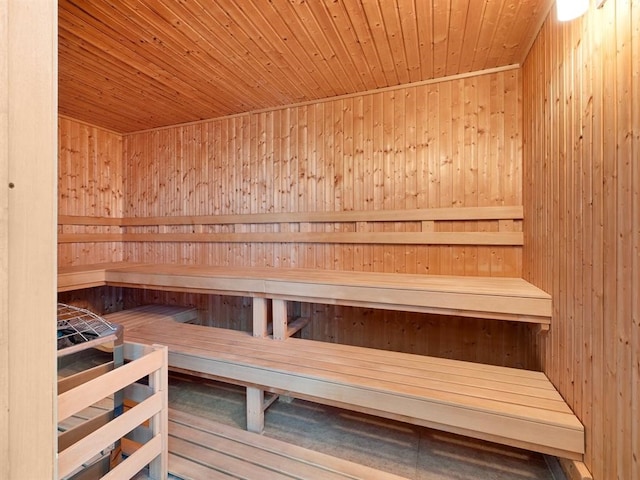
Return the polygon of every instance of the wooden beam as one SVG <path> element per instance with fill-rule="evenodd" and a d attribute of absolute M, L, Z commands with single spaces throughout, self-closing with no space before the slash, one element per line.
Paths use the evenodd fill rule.
<path fill-rule="evenodd" d="M 56 245 L 57 81 L 57 2 L 44 0 L 3 0 L 0 4 L 0 386 L 0 478 L 54 478 L 56 470 L 55 399 L 56 377 L 55 373 Z"/>
<path fill-rule="evenodd" d="M 361 232 L 246 232 L 241 233 L 92 233 L 58 234 L 58 244 L 73 243 L 134 242 L 171 243 L 312 243 L 335 244 L 436 245 L 490 245 L 519 246 L 523 245 L 523 232 Z"/>

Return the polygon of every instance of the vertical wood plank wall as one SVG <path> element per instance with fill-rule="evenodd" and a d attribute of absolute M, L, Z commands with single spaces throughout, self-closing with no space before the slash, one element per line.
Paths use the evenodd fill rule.
<path fill-rule="evenodd" d="M 107 217 L 121 217 L 123 213 L 124 192 L 123 187 L 122 138 L 120 134 L 64 117 L 58 117 L 58 128 L 59 157 L 58 166 L 58 211 L 60 215 L 73 215 Z M 79 244 L 58 244 L 58 265 L 78 265 L 122 260 L 122 247 L 117 243 Z M 64 232 L 59 226 L 59 233 L 119 232 L 119 227 L 92 227 L 76 226 L 65 226 Z"/>
<path fill-rule="evenodd" d="M 124 135 L 124 215 L 129 216 L 202 215 L 270 212 L 295 212 L 521 204 L 521 81 L 518 69 L 332 100 L 139 133 Z M 461 247 L 250 244 L 156 244 L 126 244 L 124 258 L 131 261 L 278 266 L 371 271 L 521 276 L 521 251 L 516 248 L 491 247 L 481 248 Z M 510 365 L 530 367 L 531 354 L 524 342 L 528 327 L 509 322 L 460 319 L 305 304 L 300 313 L 314 319 L 306 334 L 313 338 Z M 168 293 L 130 292 L 124 302 L 167 301 L 194 303 L 211 312 L 205 322 L 235 328 L 248 328 L 251 309 L 248 299 L 183 296 Z M 284 225 L 252 226 L 277 230 Z"/>
<path fill-rule="evenodd" d="M 523 273 L 525 278 L 554 294 L 554 313 L 550 335 L 537 338 L 540 358 L 545 371 L 585 425 L 587 442 L 585 462 L 596 480 L 640 478 L 640 105 L 640 1 L 608 0 L 602 9 L 592 8 L 583 18 L 561 25 L 549 17 L 523 66 L 525 240 Z"/>
<path fill-rule="evenodd" d="M 123 213 L 124 196 L 122 152 L 122 135 L 72 119 L 60 116 L 58 120 L 58 214 L 63 215 L 71 215 L 109 217 L 121 217 Z M 62 266 L 87 264 L 123 260 L 123 249 L 120 243 L 106 243 L 78 244 L 58 244 L 58 264 Z M 108 288 L 95 288 L 59 294 L 59 300 L 96 311 L 104 312 L 122 309 L 122 289 Z M 58 226 L 58 233 L 118 232 L 119 227 L 108 227 Z"/>
<path fill-rule="evenodd" d="M 124 136 L 126 216 L 200 215 L 390 209 L 521 204 L 521 103 L 519 71 L 515 69 L 504 72 L 311 104 Z M 398 246 L 219 244 L 129 245 L 125 256 L 137 261 L 172 261 L 238 265 L 259 265 L 373 271 L 504 276 L 521 275 L 521 252 L 517 247 L 484 247 Z M 280 229 L 285 225 L 272 225 L 265 228 Z"/>

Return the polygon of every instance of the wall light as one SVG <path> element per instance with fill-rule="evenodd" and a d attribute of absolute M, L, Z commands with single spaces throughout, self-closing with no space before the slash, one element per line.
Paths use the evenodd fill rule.
<path fill-rule="evenodd" d="M 589 0 L 556 0 L 557 15 L 558 21 L 569 21 L 574 19 L 578 17 L 586 12 L 589 6 Z"/>

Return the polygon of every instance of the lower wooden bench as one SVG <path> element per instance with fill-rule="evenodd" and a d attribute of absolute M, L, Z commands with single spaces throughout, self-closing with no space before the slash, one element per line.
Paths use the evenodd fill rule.
<path fill-rule="evenodd" d="M 402 477 L 314 451 L 208 420 L 175 410 L 169 409 L 169 472 L 185 480 L 217 479 L 276 480 L 294 479 L 325 480 L 402 480 Z"/>
<path fill-rule="evenodd" d="M 292 338 L 284 340 L 256 337 L 244 332 L 167 321 L 159 325 L 143 324 L 125 331 L 125 340 L 151 344 L 168 345 L 170 369 L 189 372 L 247 387 L 247 425 L 250 430 L 261 431 L 264 420 L 264 390 L 352 410 L 567 458 L 580 460 L 584 452 L 584 428 L 543 373 L 453 360 Z"/>

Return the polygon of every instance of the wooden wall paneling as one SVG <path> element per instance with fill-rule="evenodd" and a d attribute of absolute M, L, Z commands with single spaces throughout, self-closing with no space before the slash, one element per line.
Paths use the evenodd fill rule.
<path fill-rule="evenodd" d="M 404 118 L 405 122 L 404 126 L 405 134 L 404 161 L 405 165 L 404 172 L 404 187 L 405 195 L 403 208 L 413 210 L 419 207 L 418 200 L 418 161 L 417 156 L 418 146 L 417 129 L 418 131 L 417 116 L 417 92 L 418 88 L 407 88 L 405 95 L 405 113 Z M 406 246 L 405 251 L 399 251 L 400 255 L 404 255 L 405 263 L 405 271 L 409 273 L 418 273 L 418 251 L 420 247 L 416 246 Z M 421 230 L 421 225 L 415 222 L 409 224 L 405 226 L 405 231 L 418 232 Z"/>
<path fill-rule="evenodd" d="M 525 264 L 523 268 L 526 278 L 554 293 L 554 317 L 551 335 L 538 343 L 544 369 L 585 425 L 587 434 L 585 461 L 595 479 L 638 477 L 639 448 L 637 419 L 638 389 L 638 319 L 637 309 L 638 243 L 637 100 L 639 96 L 637 55 L 640 33 L 636 24 L 640 14 L 638 2 L 624 2 L 606 2 L 601 10 L 592 7 L 582 19 L 561 26 L 550 20 L 545 24 L 523 68 L 525 107 Z"/>
<path fill-rule="evenodd" d="M 315 130 L 314 131 L 314 148 L 313 153 L 316 196 L 316 200 L 314 210 L 325 210 L 324 204 L 325 198 L 326 173 L 324 169 L 326 155 L 325 150 L 324 125 L 325 117 L 324 112 L 325 102 L 313 105 L 313 113 Z M 320 268 L 324 263 L 324 246 L 318 245 L 315 251 L 314 268 Z"/>
<path fill-rule="evenodd" d="M 413 135 L 415 138 L 415 170 L 412 181 L 415 191 L 415 205 L 421 206 L 428 205 L 429 199 L 429 179 L 428 156 L 428 118 L 427 113 L 428 91 L 425 86 L 415 89 L 415 126 L 413 129 Z M 417 246 L 415 256 L 415 273 L 428 273 L 429 269 L 429 262 L 428 249 L 422 246 Z M 416 225 L 416 231 L 424 232 L 426 227 L 424 222 Z"/>
<path fill-rule="evenodd" d="M 342 112 L 340 124 L 342 129 L 340 136 L 340 150 L 337 154 L 342 161 L 338 174 L 340 179 L 341 191 L 340 195 L 341 199 L 341 210 L 353 211 L 355 204 L 361 200 L 354 197 L 354 192 L 358 182 L 355 172 L 355 145 L 354 132 L 356 120 L 355 117 L 355 107 L 354 98 L 345 98 L 341 103 L 341 112 Z M 361 266 L 355 265 L 356 245 L 341 245 L 339 248 L 339 256 L 340 260 L 336 266 L 336 268 L 347 270 L 361 269 Z M 336 225 L 337 230 L 344 232 L 356 232 L 356 226 L 355 221 L 340 225 Z"/>
<path fill-rule="evenodd" d="M 632 456 L 631 477 L 640 477 L 640 448 L 640 295 L 631 294 L 632 300 L 631 365 L 631 406 L 632 452 L 637 452 Z M 632 211 L 632 273 L 631 292 L 640 292 L 640 166 L 637 161 L 631 166 L 633 182 L 631 205 Z M 638 2 L 634 2 L 630 16 L 632 45 L 630 54 L 632 71 L 631 92 L 632 105 L 637 105 L 640 100 L 640 9 Z M 631 135 L 632 139 L 632 159 L 638 159 L 640 155 L 640 109 L 631 107 L 632 121 Z"/>
<path fill-rule="evenodd" d="M 505 79 L 504 102 L 505 109 L 504 114 L 505 118 L 504 123 L 505 128 L 504 153 L 502 157 L 504 164 L 504 171 L 510 172 L 506 175 L 504 205 L 517 205 L 522 204 L 522 141 L 521 137 L 522 111 L 521 75 L 519 69 L 503 73 Z M 519 276 L 522 268 L 522 259 L 520 250 L 509 248 L 504 248 L 504 268 L 501 273 L 505 276 Z"/>
<path fill-rule="evenodd" d="M 638 291 L 631 290 L 633 274 L 633 198 L 633 124 L 632 109 L 635 101 L 636 109 L 640 102 L 634 96 L 632 90 L 631 36 L 632 28 L 631 1 L 627 9 L 622 8 L 624 4 L 616 8 L 616 116 L 616 144 L 617 158 L 616 197 L 618 202 L 617 211 L 616 245 L 617 295 L 616 337 L 617 355 L 616 364 L 618 365 L 616 419 L 616 425 L 631 425 L 632 412 L 628 401 L 632 398 L 632 311 L 633 297 L 638 296 Z M 617 456 L 618 476 L 622 478 L 632 478 L 631 474 L 633 459 L 631 455 Z M 633 426 L 630 432 L 617 430 L 617 444 L 623 452 L 633 452 L 632 448 Z M 639 158 L 635 158 L 636 166 Z"/>
<path fill-rule="evenodd" d="M 352 172 L 354 185 L 352 190 L 353 208 L 357 210 L 362 210 L 366 208 L 365 171 L 365 164 L 369 159 L 365 160 L 364 117 L 364 97 L 360 96 L 355 98 L 353 102 L 353 152 L 352 156 L 353 160 Z M 366 269 L 365 260 L 365 250 L 369 247 L 362 245 L 353 245 L 353 266 L 355 270 L 362 271 Z M 365 231 L 366 225 L 362 222 L 356 222 L 353 227 L 353 231 L 358 232 Z"/>
<path fill-rule="evenodd" d="M 617 362 L 617 318 L 619 314 L 617 302 L 617 261 L 616 257 L 617 233 L 617 219 L 616 210 L 617 200 L 616 177 L 621 172 L 617 171 L 616 151 L 617 137 L 616 129 L 622 126 L 616 123 L 617 104 L 616 97 L 617 78 L 615 74 L 617 65 L 616 46 L 616 27 L 615 14 L 616 6 L 610 2 L 601 10 L 603 17 L 603 27 L 608 32 L 603 37 L 603 57 L 602 68 L 614 77 L 604 77 L 602 96 L 603 104 L 603 170 L 604 188 L 603 192 L 604 226 L 603 248 L 604 282 L 603 298 L 608 318 L 605 319 L 607 323 L 603 332 L 604 352 L 604 392 L 617 392 L 617 379 L 619 374 Z M 617 477 L 618 461 L 617 457 L 618 435 L 616 421 L 617 395 L 605 393 L 603 405 L 603 435 L 605 439 L 601 460 L 607 467 L 604 474 Z"/>
<path fill-rule="evenodd" d="M 114 216 L 122 215 L 123 202 L 122 159 L 122 138 L 119 134 L 67 118 L 58 117 L 58 193 L 59 213 L 65 215 Z M 59 245 L 58 250 L 59 255 L 58 264 L 63 265 L 103 262 L 121 259 L 123 252 L 121 246 L 116 243 Z M 62 233 L 118 233 L 121 229 L 116 226 L 66 226 L 58 230 Z"/>
<path fill-rule="evenodd" d="M 439 179 L 440 181 L 437 200 L 438 206 L 445 207 L 454 206 L 453 187 L 455 181 L 453 159 L 454 152 L 453 147 L 455 140 L 453 129 L 453 117 L 455 113 L 453 109 L 452 86 L 452 82 L 447 82 L 440 85 L 438 100 L 438 119 L 439 131 L 438 152 L 439 156 L 436 167 L 439 171 Z M 454 260 L 452 247 L 443 247 L 439 249 L 441 253 L 439 257 L 440 262 L 438 268 L 442 272 L 453 272 L 453 268 Z M 440 228 L 450 231 L 452 224 L 443 226 Z"/>
<path fill-rule="evenodd" d="M 280 204 L 282 211 L 294 211 L 297 206 L 297 180 L 296 176 L 297 168 L 297 160 L 294 158 L 295 146 L 297 140 L 295 127 L 297 119 L 296 108 L 291 109 L 286 109 L 281 111 L 281 120 L 280 153 L 281 159 L 280 192 L 281 200 Z M 297 244 L 292 244 L 288 250 L 284 244 L 278 244 L 278 266 L 286 267 L 290 267 L 297 263 L 297 258 L 299 247 Z M 288 231 L 289 225 L 280 224 L 279 231 Z"/>
<path fill-rule="evenodd" d="M 294 181 L 297 186 L 296 211 L 309 211 L 315 207 L 315 197 L 313 173 L 310 168 L 309 153 L 313 150 L 309 140 L 309 110 L 308 106 L 302 106 L 297 109 L 298 119 L 296 126 L 295 125 L 297 138 L 295 155 L 298 165 L 298 172 Z M 314 258 L 313 245 L 299 245 L 299 253 L 298 266 L 303 268 L 309 265 L 309 259 Z M 310 227 L 308 223 L 299 223 L 296 230 L 300 232 L 310 231 Z"/>
<path fill-rule="evenodd" d="M 477 158 L 476 187 L 477 195 L 477 205 L 482 206 L 492 204 L 487 189 L 481 187 L 489 184 L 491 175 L 490 150 L 490 132 L 489 128 L 491 115 L 490 114 L 490 107 L 491 89 L 489 76 L 477 77 L 477 83 L 475 89 L 476 97 L 475 114 L 474 118 L 476 121 L 476 140 L 474 153 Z M 491 275 L 491 251 L 487 248 L 477 248 L 477 266 L 476 270 L 478 275 Z M 482 223 L 479 227 L 479 231 L 490 231 L 491 227 Z"/>
<path fill-rule="evenodd" d="M 592 28 L 593 41 L 592 50 L 588 52 L 591 57 L 590 76 L 593 80 L 593 144 L 587 161 L 591 164 L 593 193 L 592 197 L 594 234 L 591 246 L 593 271 L 592 276 L 591 309 L 593 313 L 591 329 L 591 343 L 593 347 L 590 358 L 594 359 L 592 367 L 592 409 L 593 413 L 591 425 L 586 425 L 586 431 L 593 432 L 587 439 L 585 462 L 592 472 L 595 478 L 604 478 L 604 464 L 602 454 L 606 440 L 603 434 L 604 417 L 602 410 L 606 393 L 604 385 L 605 378 L 605 356 L 604 331 L 606 327 L 604 300 L 604 254 L 605 212 L 603 208 L 605 191 L 604 168 L 605 159 L 603 149 L 604 121 L 603 110 L 605 106 L 603 102 L 603 87 L 606 76 L 602 70 L 603 58 L 607 54 L 603 47 L 603 28 Z M 597 19 L 593 23 L 600 25 L 601 19 Z"/>
<path fill-rule="evenodd" d="M 260 115 L 253 115 L 249 120 L 249 141 L 250 149 L 248 153 L 249 183 L 249 212 L 256 212 L 259 210 L 261 201 L 264 195 L 264 190 L 262 186 L 264 182 L 264 174 L 261 168 L 264 163 L 262 159 L 264 158 L 264 137 L 260 134 L 264 132 L 259 129 L 261 117 Z M 258 264 L 259 249 L 256 246 L 250 249 L 250 265 L 254 266 Z M 251 232 L 257 232 L 256 225 L 251 225 L 247 230 Z"/>
<path fill-rule="evenodd" d="M 478 117 L 479 109 L 477 91 L 477 85 L 478 79 L 472 78 L 464 80 L 463 91 L 463 103 L 464 109 L 463 126 L 463 146 L 462 155 L 463 161 L 462 174 L 464 182 L 463 198 L 463 205 L 479 205 L 478 178 L 478 164 L 479 160 L 477 147 L 478 127 Z M 478 275 L 478 247 L 466 246 L 464 250 L 464 275 Z M 465 231 L 478 231 L 478 222 L 465 222 Z"/>
<path fill-rule="evenodd" d="M 408 144 L 406 130 L 407 126 L 406 119 L 408 109 L 407 100 L 407 96 L 412 89 L 410 87 L 402 91 L 398 91 L 394 97 L 393 108 L 393 128 L 392 135 L 393 140 L 391 144 L 392 154 L 391 159 L 392 163 L 390 167 L 393 171 L 392 182 L 393 189 L 392 208 L 407 208 L 408 197 L 412 194 L 407 189 L 407 174 L 403 165 L 409 166 L 412 158 L 409 152 L 412 145 Z M 393 261 L 392 271 L 397 272 L 406 271 L 407 267 L 406 249 L 399 246 L 394 246 L 389 249 L 389 253 Z M 403 225 L 396 223 L 389 226 L 391 230 L 399 230 Z"/>
<path fill-rule="evenodd" d="M 594 75 L 591 66 L 591 57 L 583 51 L 579 50 L 579 58 L 577 72 L 580 83 L 580 93 L 582 125 L 581 134 L 583 138 L 579 155 L 581 188 L 575 203 L 583 206 L 584 212 L 582 227 L 580 268 L 574 275 L 581 277 L 582 291 L 578 297 L 580 301 L 580 315 L 583 319 L 580 340 L 575 342 L 577 355 L 582 358 L 580 362 L 581 369 L 576 379 L 576 388 L 580 388 L 581 407 L 575 409 L 585 425 L 592 425 L 596 414 L 593 410 L 594 398 L 594 383 L 589 372 L 594 371 L 593 355 L 598 354 L 592 342 L 595 314 L 591 304 L 594 281 L 593 277 L 594 267 L 591 257 L 596 227 L 594 223 L 594 169 L 589 159 L 595 157 L 593 149 L 594 115 L 595 107 L 592 95 L 594 88 Z M 593 45 L 594 26 L 592 17 L 586 17 L 585 26 L 587 42 Z M 589 445 L 587 445 L 587 455 L 589 455 Z"/>
<path fill-rule="evenodd" d="M 468 79 L 458 82 L 451 82 L 451 167 L 451 206 L 459 206 L 465 204 L 465 172 L 464 168 L 465 164 L 464 151 L 465 130 L 464 115 L 465 108 L 464 99 L 464 86 Z M 466 247 L 454 246 L 450 247 L 451 257 L 451 270 L 454 275 L 464 275 L 465 265 L 465 257 L 467 252 Z M 460 232 L 464 231 L 464 226 L 457 222 L 452 222 L 451 229 L 454 232 Z M 446 110 L 442 110 L 441 115 L 445 113 Z"/>
<path fill-rule="evenodd" d="M 427 126 L 423 133 L 427 138 L 427 162 L 428 176 L 425 180 L 428 186 L 428 199 L 426 205 L 430 207 L 441 207 L 440 200 L 441 176 L 440 177 L 441 170 L 440 166 L 441 162 L 440 151 L 441 133 L 440 119 L 438 113 L 438 108 L 440 104 L 440 88 L 439 84 L 427 85 Z M 436 273 L 440 271 L 440 248 L 428 248 L 428 273 Z"/>
<path fill-rule="evenodd" d="M 331 133 L 332 139 L 332 146 L 331 159 L 333 184 L 332 205 L 332 210 L 344 210 L 345 198 L 349 193 L 345 187 L 346 186 L 344 174 L 344 170 L 347 159 L 345 159 L 345 137 L 350 133 L 345 130 L 348 127 L 345 124 L 346 117 L 345 112 L 347 107 L 346 106 L 350 99 L 339 99 L 332 102 L 333 106 L 333 129 Z M 345 249 L 343 245 L 337 245 L 333 248 L 332 269 L 343 269 Z M 340 231 L 341 226 L 335 224 L 331 227 L 333 231 Z"/>
<path fill-rule="evenodd" d="M 129 215 L 211 215 L 249 212 L 330 211 L 352 208 L 375 210 L 395 208 L 419 208 L 460 205 L 485 198 L 488 205 L 499 205 L 514 196 L 518 178 L 495 181 L 497 156 L 517 146 L 519 125 L 506 139 L 504 133 L 515 114 L 505 114 L 506 105 L 520 100 L 519 82 L 504 80 L 504 71 L 477 77 L 329 100 L 314 104 L 213 120 L 192 125 L 125 135 L 127 210 Z M 451 261 L 451 247 L 429 246 L 410 247 L 377 245 L 373 246 L 309 245 L 264 244 L 246 245 L 218 244 L 180 247 L 139 243 L 128 246 L 130 260 L 169 261 L 183 258 L 215 264 L 262 265 L 289 265 L 336 269 L 367 269 L 375 271 L 422 271 L 431 273 L 476 272 L 481 256 L 461 246 L 460 262 Z M 509 328 L 501 321 L 488 328 L 482 321 L 461 323 L 461 319 L 434 320 L 436 327 L 427 333 L 420 324 L 431 317 L 311 305 L 305 307 L 313 319 L 307 334 L 326 341 L 337 337 L 346 342 L 374 342 L 386 338 L 386 348 L 405 349 L 420 330 L 423 340 L 420 349 L 452 356 L 466 356 L 496 363 L 524 362 L 525 350 L 513 355 L 511 344 L 528 331 Z M 251 310 L 245 299 L 212 297 L 198 304 L 210 312 L 202 321 L 212 325 L 249 325 Z M 189 196 L 199 183 L 203 181 L 204 203 Z M 291 228 L 342 229 L 336 224 L 300 225 Z M 383 227 L 367 225 L 363 228 L 398 229 L 415 227 L 392 222 Z M 282 224 L 251 226 L 261 232 L 289 227 Z M 461 345 L 454 329 L 469 329 Z M 189 297 L 175 296 L 161 300 L 189 303 Z M 503 275 L 506 267 L 490 268 L 489 275 Z M 484 344 L 473 339 L 477 332 L 492 347 L 485 350 Z M 230 226 L 202 227 L 208 230 L 229 231 Z M 152 200 L 165 194 L 171 197 L 160 203 Z M 486 175 L 479 175 L 481 162 L 485 162 Z M 482 160 L 480 146 L 484 140 L 486 155 Z M 486 256 L 493 255 L 494 247 L 485 248 Z M 466 95 L 473 90 L 472 100 L 467 106 Z M 518 113 L 521 107 L 509 105 L 510 111 Z M 497 222 L 487 222 L 487 228 L 497 228 Z M 505 159 L 504 166 L 521 158 Z M 135 297 L 136 302 L 157 297 Z"/>
<path fill-rule="evenodd" d="M 393 209 L 395 200 L 394 191 L 394 163 L 395 157 L 394 153 L 395 149 L 394 138 L 394 126 L 396 102 L 396 96 L 397 92 L 393 91 L 383 92 L 382 122 L 383 128 L 382 132 L 383 136 L 383 209 Z M 394 257 L 392 247 L 388 246 L 384 246 L 382 252 L 382 267 L 384 272 L 394 272 Z M 385 224 L 382 231 L 393 231 L 394 224 Z"/>
<path fill-rule="evenodd" d="M 382 93 L 372 94 L 373 100 L 372 110 L 373 120 L 372 140 L 373 152 L 372 160 L 373 164 L 373 190 L 372 194 L 373 204 L 373 209 L 381 209 L 384 201 L 384 174 L 385 146 L 383 110 L 384 98 Z M 383 246 L 373 246 L 373 271 L 383 271 L 383 266 L 384 250 Z M 383 227 L 375 225 L 374 231 L 380 231 Z"/>
<path fill-rule="evenodd" d="M 585 290 L 585 284 L 589 285 L 590 272 L 586 262 L 587 255 L 584 239 L 587 235 L 587 230 L 591 228 L 588 207 L 583 207 L 584 214 L 582 223 L 573 215 L 574 232 L 575 236 L 573 280 L 575 291 L 580 293 L 574 296 L 574 319 L 584 318 L 584 322 L 573 321 L 575 325 L 572 346 L 574 352 L 573 356 L 576 360 L 571 376 L 574 394 L 574 408 L 583 419 L 589 416 L 589 409 L 585 407 L 584 386 L 582 379 L 586 379 L 584 350 L 586 343 L 585 338 L 585 324 L 591 325 L 589 309 L 585 308 L 585 298 L 582 294 Z M 587 132 L 589 121 L 589 104 L 586 85 L 587 81 L 587 76 L 584 70 L 584 50 L 576 49 L 576 60 L 573 70 L 574 95 L 575 99 L 573 116 L 575 117 L 573 137 L 579 139 L 573 146 L 575 171 L 574 182 L 578 187 L 573 192 L 573 200 L 574 210 L 587 203 L 584 199 L 589 196 L 590 186 L 590 179 L 585 170 L 585 152 L 588 147 L 590 132 Z M 579 37 L 573 39 L 572 44 L 579 41 Z"/>
<path fill-rule="evenodd" d="M 335 102 L 328 102 L 324 105 L 323 112 L 324 116 L 323 121 L 322 133 L 323 141 L 323 167 L 324 172 L 323 193 L 323 209 L 326 211 L 335 211 L 334 194 L 333 190 L 336 185 L 334 138 L 334 115 Z M 329 269 L 333 269 L 335 261 L 335 246 L 324 245 L 324 256 L 322 264 Z M 333 229 L 333 224 L 326 227 Z"/>
<path fill-rule="evenodd" d="M 491 86 L 491 114 L 490 118 L 491 148 L 490 158 L 491 164 L 491 171 L 489 187 L 489 195 L 490 201 L 500 203 L 505 201 L 503 188 L 505 184 L 503 184 L 507 171 L 506 167 L 504 145 L 503 141 L 500 137 L 506 129 L 504 118 L 505 105 L 504 96 L 499 93 L 505 91 L 505 83 L 503 74 L 492 77 Z M 497 247 L 491 250 L 491 272 L 501 272 L 503 267 L 502 258 L 502 253 Z"/>
<path fill-rule="evenodd" d="M 362 166 L 363 186 L 362 193 L 363 209 L 368 210 L 374 210 L 375 206 L 374 202 L 376 175 L 376 154 L 374 142 L 374 128 L 375 124 L 374 115 L 374 95 L 368 95 L 363 97 L 363 104 L 362 111 L 363 119 L 362 123 L 363 133 L 362 157 L 361 162 Z M 371 246 L 364 246 L 363 270 L 368 271 L 373 271 L 374 265 L 374 248 Z M 369 232 L 372 231 L 371 225 L 365 223 L 360 226 L 360 230 Z"/>

